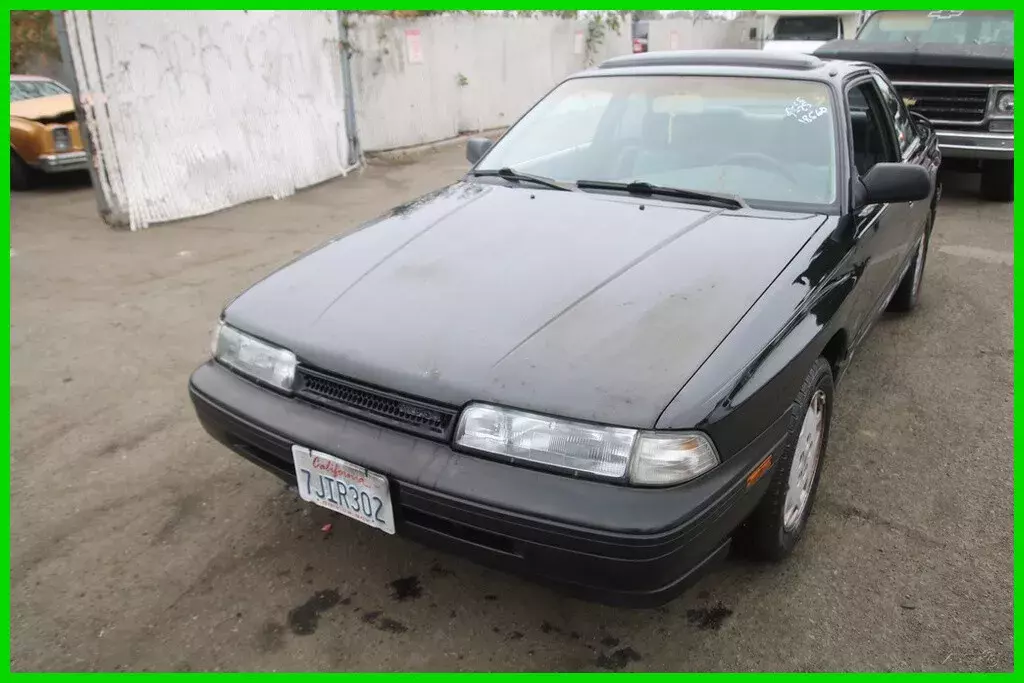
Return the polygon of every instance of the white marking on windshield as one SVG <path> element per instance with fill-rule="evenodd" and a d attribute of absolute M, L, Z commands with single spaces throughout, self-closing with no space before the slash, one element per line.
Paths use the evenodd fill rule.
<path fill-rule="evenodd" d="M 785 110 L 786 116 L 794 118 L 801 123 L 808 124 L 827 113 L 828 109 L 822 106 L 816 107 L 801 97 L 797 97 Z"/>

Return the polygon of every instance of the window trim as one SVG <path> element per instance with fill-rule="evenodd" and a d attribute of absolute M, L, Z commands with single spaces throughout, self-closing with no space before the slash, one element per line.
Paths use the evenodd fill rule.
<path fill-rule="evenodd" d="M 847 210 L 852 212 L 855 193 L 854 182 L 860 181 L 862 177 L 856 166 L 854 144 L 852 120 L 852 109 L 849 102 L 850 91 L 864 84 L 868 85 L 874 92 L 882 108 L 882 117 L 887 119 L 888 113 L 872 74 L 872 70 L 856 72 L 844 80 L 842 87 L 842 103 L 845 110 L 847 145 L 849 153 L 848 165 L 847 200 Z M 855 238 L 859 239 L 878 216 L 888 209 L 888 203 L 876 208 L 866 207 L 854 216 L 857 223 Z M 901 158 L 898 142 L 891 132 L 889 137 L 890 152 L 897 161 Z M 868 102 L 869 108 L 872 103 Z"/>
<path fill-rule="evenodd" d="M 852 180 L 862 177 L 856 166 L 855 157 L 852 120 L 852 108 L 849 101 L 850 91 L 867 83 L 875 93 L 883 109 L 882 114 L 887 118 L 887 109 L 875 83 L 871 72 L 862 72 L 854 76 L 844 83 L 843 92 L 843 104 L 845 109 L 847 129 L 847 140 L 850 152 L 849 166 Z M 889 142 L 892 159 L 889 161 L 898 162 L 901 158 L 901 151 L 896 138 L 891 131 L 887 136 Z"/>
<path fill-rule="evenodd" d="M 905 150 L 899 145 L 898 130 L 896 130 L 896 141 L 902 161 L 910 160 L 916 154 L 921 143 L 921 134 L 915 122 L 905 107 L 897 89 L 880 71 L 873 71 L 872 75 L 878 90 L 882 91 L 883 87 L 889 89 L 895 98 L 897 109 L 897 115 L 901 116 L 908 123 L 913 134 L 913 138 L 907 142 Z M 880 92 L 883 104 L 887 110 L 885 94 Z M 892 126 L 896 128 L 895 119 Z"/>

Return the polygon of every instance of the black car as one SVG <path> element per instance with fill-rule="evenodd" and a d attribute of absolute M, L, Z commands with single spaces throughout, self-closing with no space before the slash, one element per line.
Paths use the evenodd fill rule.
<path fill-rule="evenodd" d="M 737 542 L 763 559 L 785 558 L 799 538 L 811 511 L 833 415 L 834 386 L 882 310 L 910 311 L 917 303 L 936 206 L 938 153 L 934 133 L 923 119 L 909 117 L 885 76 L 872 65 L 753 50 L 632 54 L 561 82 L 498 141 L 470 140 L 468 175 L 300 258 L 252 287 L 225 307 L 214 341 L 213 358 L 193 373 L 189 391 L 202 424 L 220 442 L 296 486 L 302 498 L 389 533 L 397 533 L 524 574 L 599 601 L 632 605 L 658 604 L 674 596 Z"/>

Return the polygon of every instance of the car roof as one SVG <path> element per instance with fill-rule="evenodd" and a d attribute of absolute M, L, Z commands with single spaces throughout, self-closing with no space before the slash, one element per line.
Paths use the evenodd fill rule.
<path fill-rule="evenodd" d="M 54 81 L 54 79 L 48 77 L 42 76 L 38 76 L 22 74 L 10 74 L 10 81 Z"/>
<path fill-rule="evenodd" d="M 793 53 L 778 53 L 752 49 L 740 50 L 709 49 L 703 50 L 659 51 L 626 55 L 609 59 L 598 65 L 597 69 L 580 74 L 590 76 L 613 75 L 696 75 L 761 76 L 823 81 L 841 81 L 850 74 L 871 69 L 869 63 L 819 58 L 813 55 Z"/>

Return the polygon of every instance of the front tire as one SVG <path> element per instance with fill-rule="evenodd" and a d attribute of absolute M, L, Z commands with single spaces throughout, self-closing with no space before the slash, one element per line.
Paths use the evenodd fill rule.
<path fill-rule="evenodd" d="M 834 393 L 834 382 L 830 363 L 823 358 L 818 358 L 809 371 L 794 402 L 788 431 L 781 458 L 764 497 L 748 519 L 738 540 L 755 559 L 781 561 L 792 552 L 805 528 L 815 500 L 829 433 Z"/>
<path fill-rule="evenodd" d="M 20 157 L 17 153 L 12 150 L 10 154 L 11 158 L 10 163 L 10 186 L 13 191 L 25 191 L 32 187 L 34 178 L 33 171 Z"/>
<path fill-rule="evenodd" d="M 891 312 L 907 313 L 915 309 L 918 303 L 932 227 L 934 222 L 934 210 L 933 210 L 926 230 L 919 241 L 913 261 L 893 295 L 886 309 Z"/>
<path fill-rule="evenodd" d="M 1013 202 L 1013 161 L 1001 161 L 986 161 L 982 164 L 981 187 L 982 196 L 987 200 L 1001 202 Z"/>

